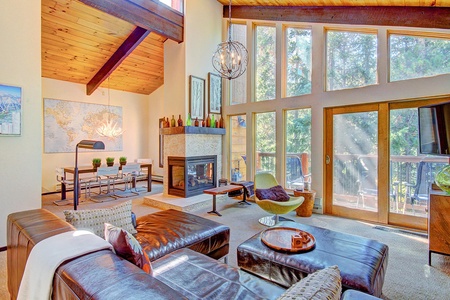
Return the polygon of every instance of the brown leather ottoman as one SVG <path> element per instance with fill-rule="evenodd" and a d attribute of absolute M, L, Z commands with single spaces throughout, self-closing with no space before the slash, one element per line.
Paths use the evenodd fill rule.
<path fill-rule="evenodd" d="M 300 253 L 289 253 L 272 250 L 261 241 L 260 234 L 257 234 L 238 246 L 237 253 L 238 266 L 247 271 L 286 287 L 290 286 L 309 274 L 321 269 L 334 265 L 338 266 L 341 273 L 343 289 L 354 289 L 377 297 L 381 297 L 388 259 L 388 246 L 377 241 L 353 235 L 337 232 L 322 228 L 287 221 L 283 221 L 276 225 L 295 228 L 311 233 L 316 238 L 316 245 L 311 251 Z"/>
<path fill-rule="evenodd" d="M 188 213 L 170 209 L 143 216 L 137 219 L 137 225 L 136 229 L 138 233 L 134 235 L 148 255 L 151 261 L 153 261 L 167 254 L 179 249 L 186 247 L 195 251 L 209 256 L 213 258 L 218 259 L 227 255 L 229 251 L 230 228 L 217 222 Z"/>

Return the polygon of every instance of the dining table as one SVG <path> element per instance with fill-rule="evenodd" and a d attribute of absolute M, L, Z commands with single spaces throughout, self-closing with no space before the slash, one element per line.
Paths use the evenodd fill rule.
<path fill-rule="evenodd" d="M 148 172 L 147 181 L 147 192 L 151 192 L 152 188 L 151 186 L 152 178 L 152 164 L 150 163 L 141 163 L 139 164 L 141 168 L 146 168 Z M 97 168 L 92 166 L 81 166 L 79 167 L 78 168 L 78 174 L 95 173 L 97 172 Z M 67 178 L 67 174 L 75 174 L 75 168 L 73 167 L 65 167 L 63 168 L 64 172 L 64 178 Z M 66 198 L 66 194 L 67 190 L 66 185 L 65 183 L 61 183 L 61 200 L 67 199 Z M 135 188 L 136 182 L 132 180 L 132 187 Z M 121 170 L 123 165 L 119 165 L 119 170 Z"/>

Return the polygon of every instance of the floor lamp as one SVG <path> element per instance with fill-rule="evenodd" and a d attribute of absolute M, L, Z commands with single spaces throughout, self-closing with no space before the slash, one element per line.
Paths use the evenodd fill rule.
<path fill-rule="evenodd" d="M 75 166 L 74 171 L 74 210 L 77 210 L 78 201 L 79 187 L 79 183 L 78 164 L 78 148 L 93 149 L 105 149 L 105 145 L 102 141 L 88 140 L 81 140 L 76 146 Z"/>

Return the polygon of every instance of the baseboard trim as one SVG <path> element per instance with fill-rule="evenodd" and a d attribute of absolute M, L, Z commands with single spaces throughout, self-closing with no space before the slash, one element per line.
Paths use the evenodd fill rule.
<path fill-rule="evenodd" d="M 7 249 L 6 245 L 5 247 L 0 247 L 0 252 L 6 251 Z"/>

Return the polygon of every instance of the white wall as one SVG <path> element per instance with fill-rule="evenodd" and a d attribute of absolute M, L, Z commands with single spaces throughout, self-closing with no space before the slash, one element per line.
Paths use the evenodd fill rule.
<path fill-rule="evenodd" d="M 222 4 L 217 1 L 201 0 L 188 0 L 186 4 L 185 31 L 186 54 L 186 76 L 187 84 L 185 85 L 186 93 L 186 103 L 189 104 L 189 75 L 193 75 L 205 79 L 205 119 L 208 112 L 208 72 L 216 73 L 212 65 L 212 57 L 216 49 L 218 44 L 222 42 Z"/>
<path fill-rule="evenodd" d="M 149 118 L 148 130 L 149 130 L 147 137 L 148 137 L 148 158 L 151 158 L 153 161 L 152 169 L 152 173 L 156 175 L 163 176 L 163 168 L 159 168 L 159 119 L 166 115 L 163 114 L 164 108 L 164 94 L 165 88 L 162 86 L 151 94 L 149 96 L 148 114 Z"/>
<path fill-rule="evenodd" d="M 170 119 L 173 114 L 177 120 L 180 113 L 185 123 L 189 109 L 189 76 L 192 75 L 205 79 L 206 90 L 205 91 L 205 102 L 208 102 L 207 83 L 208 72 L 213 72 L 211 59 L 218 43 L 221 42 L 222 20 L 222 6 L 218 1 L 202 0 L 186 0 L 185 15 L 184 42 L 179 44 L 175 42 L 168 40 L 164 43 L 164 83 L 163 90 L 159 89 L 150 95 L 149 118 L 152 122 L 149 127 L 151 131 L 149 134 L 149 146 L 150 156 L 153 160 L 153 173 L 163 175 L 163 169 L 159 168 L 158 149 L 158 138 L 159 130 L 156 132 L 159 118 L 165 117 Z M 206 114 L 208 109 L 206 105 L 205 112 Z"/>
<path fill-rule="evenodd" d="M 79 153 L 78 162 L 79 166 L 88 165 L 92 165 L 92 158 L 97 157 L 102 159 L 102 164 L 105 164 L 105 158 L 110 156 L 115 158 L 116 164 L 120 156 L 125 156 L 131 162 L 138 158 L 147 158 L 149 154 L 148 148 L 149 122 L 153 120 L 147 117 L 149 95 L 145 95 L 115 90 L 110 89 L 110 106 L 122 106 L 123 127 L 124 131 L 123 136 L 123 151 L 102 151 Z M 46 78 L 42 78 L 42 98 L 47 98 L 88 103 L 108 105 L 108 89 L 100 87 L 90 96 L 86 96 L 86 86 L 81 84 L 74 83 Z M 55 175 L 55 168 L 59 167 L 74 166 L 74 161 L 75 157 L 74 153 L 42 153 L 42 181 L 43 191 L 54 191 L 57 183 Z"/>
<path fill-rule="evenodd" d="M 6 221 L 8 214 L 19 211 L 38 208 L 41 206 L 41 188 L 42 144 L 41 140 L 42 122 L 41 77 L 41 20 L 41 1 L 18 0 L 10 1 L 2 0 L 0 12 L 0 38 L 1 42 L 0 53 L 0 84 L 11 85 L 22 87 L 22 135 L 18 137 L 0 137 L 0 224 L 0 247 L 6 247 Z"/>

